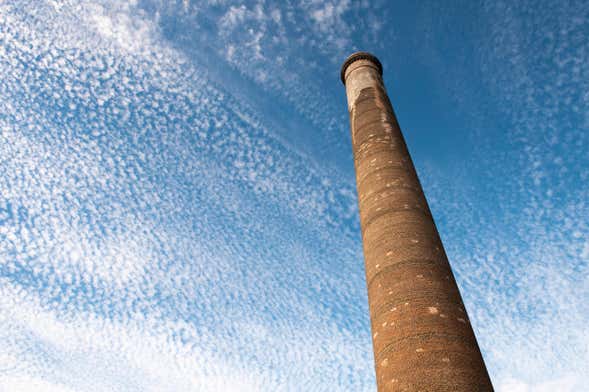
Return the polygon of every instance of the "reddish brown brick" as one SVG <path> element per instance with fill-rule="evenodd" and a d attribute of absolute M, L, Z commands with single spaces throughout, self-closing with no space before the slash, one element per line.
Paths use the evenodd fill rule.
<path fill-rule="evenodd" d="M 348 57 L 342 68 L 342 80 L 345 84 L 350 117 L 366 272 L 378 391 L 488 392 L 493 390 L 486 368 L 425 197 L 382 80 L 382 67 L 377 59 L 368 53 L 360 52 Z"/>

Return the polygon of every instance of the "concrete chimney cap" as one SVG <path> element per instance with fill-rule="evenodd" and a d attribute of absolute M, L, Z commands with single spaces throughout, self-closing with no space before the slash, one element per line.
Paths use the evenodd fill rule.
<path fill-rule="evenodd" d="M 345 73 L 347 68 L 354 62 L 358 60 L 368 60 L 374 63 L 378 69 L 381 76 L 383 72 L 383 68 L 381 63 L 376 56 L 372 55 L 373 54 L 366 52 L 360 51 L 352 54 L 345 60 L 341 68 L 341 72 L 340 74 L 342 82 L 345 86 Z"/>

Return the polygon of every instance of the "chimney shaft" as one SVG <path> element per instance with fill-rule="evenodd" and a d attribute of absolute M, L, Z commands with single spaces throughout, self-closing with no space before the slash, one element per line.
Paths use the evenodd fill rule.
<path fill-rule="evenodd" d="M 369 53 L 359 52 L 350 56 L 343 64 L 341 76 L 346 89 L 350 119 L 364 253 L 372 334 L 378 391 L 428 391 L 483 392 L 493 391 L 491 382 L 432 216 L 383 83 L 381 62 Z"/>

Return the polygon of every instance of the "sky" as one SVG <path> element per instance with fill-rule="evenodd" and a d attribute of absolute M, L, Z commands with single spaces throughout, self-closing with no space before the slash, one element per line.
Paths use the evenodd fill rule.
<path fill-rule="evenodd" d="M 384 65 L 384 80 L 441 234 L 496 391 L 503 392 L 585 391 L 589 368 L 589 39 L 589 3 L 585 1 L 477 1 L 303 0 L 299 1 L 161 0 L 0 0 L 0 392 L 155 391 L 375 391 L 375 381 L 347 105 L 338 70 L 347 55 L 359 49 L 375 53 Z"/>

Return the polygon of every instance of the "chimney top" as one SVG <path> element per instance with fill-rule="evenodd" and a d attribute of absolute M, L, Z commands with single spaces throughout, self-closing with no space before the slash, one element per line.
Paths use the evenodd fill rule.
<path fill-rule="evenodd" d="M 345 60 L 341 68 L 340 76 L 343 84 L 345 85 L 345 73 L 347 68 L 354 62 L 358 60 L 367 60 L 372 62 L 377 67 L 380 74 L 382 77 L 383 68 L 381 63 L 376 56 L 372 55 L 373 54 L 366 52 L 360 51 L 352 54 Z"/>

